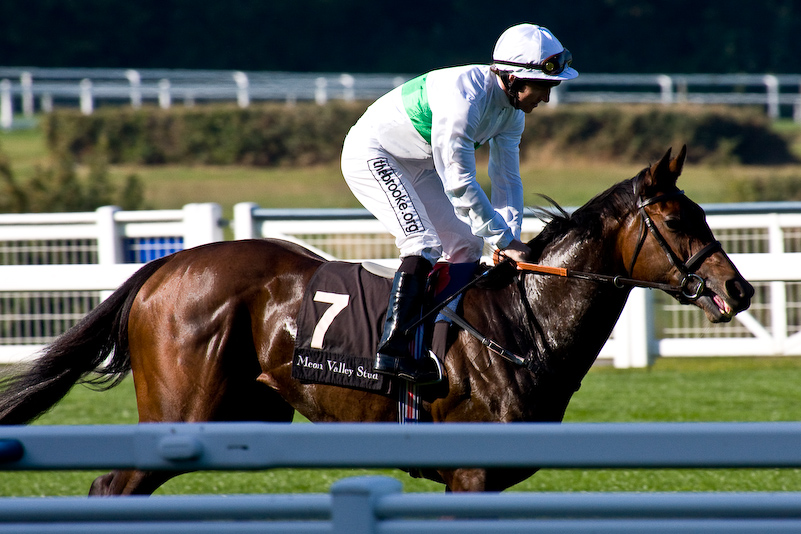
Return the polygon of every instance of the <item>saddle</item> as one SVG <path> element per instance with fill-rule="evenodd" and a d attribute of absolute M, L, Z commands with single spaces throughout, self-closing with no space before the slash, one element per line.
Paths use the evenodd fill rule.
<path fill-rule="evenodd" d="M 385 319 L 394 270 L 376 265 L 334 261 L 325 263 L 316 271 L 306 289 L 297 319 L 297 333 L 292 364 L 292 376 L 302 382 L 332 385 L 373 392 L 388 396 L 396 396 L 401 380 L 373 372 L 372 367 Z M 447 264 L 438 264 L 429 277 L 424 310 L 430 307 L 450 290 Z M 429 348 L 436 313 L 423 323 L 424 345 Z"/>

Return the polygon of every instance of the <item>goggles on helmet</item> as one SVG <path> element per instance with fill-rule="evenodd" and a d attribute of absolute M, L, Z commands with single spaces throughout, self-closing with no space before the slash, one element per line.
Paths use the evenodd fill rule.
<path fill-rule="evenodd" d="M 493 63 L 524 68 L 531 70 L 541 70 L 545 75 L 554 76 L 561 74 L 566 68 L 571 66 L 573 58 L 569 50 L 565 49 L 564 50 L 547 58 L 541 63 L 537 64 L 532 62 L 526 63 L 522 63 L 516 62 L 495 60 Z"/>

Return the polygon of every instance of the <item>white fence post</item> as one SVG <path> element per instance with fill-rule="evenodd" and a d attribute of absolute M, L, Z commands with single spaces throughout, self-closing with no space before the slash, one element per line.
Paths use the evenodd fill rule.
<path fill-rule="evenodd" d="M 10 129 L 13 124 L 13 108 L 11 92 L 11 82 L 7 79 L 3 79 L 0 83 L 0 126 L 4 129 Z"/>
<path fill-rule="evenodd" d="M 326 104 L 327 100 L 327 82 L 326 78 L 322 77 L 318 77 L 315 83 L 316 87 L 315 94 L 315 101 L 318 105 L 322 105 Z"/>
<path fill-rule="evenodd" d="M 671 77 L 666 75 L 659 75 L 657 78 L 658 84 L 660 85 L 661 103 L 665 105 L 673 104 L 673 95 L 672 90 L 673 86 L 673 82 Z"/>
<path fill-rule="evenodd" d="M 45 113 L 51 113 L 53 110 L 53 99 L 52 94 L 46 93 L 41 96 L 40 103 L 41 111 Z"/>
<path fill-rule="evenodd" d="M 249 80 L 247 75 L 244 72 L 238 71 L 232 75 L 237 86 L 237 103 L 240 108 L 247 108 L 250 102 L 249 93 Z"/>
<path fill-rule="evenodd" d="M 250 202 L 237 203 L 234 207 L 234 239 L 238 240 L 245 239 L 251 239 L 259 237 L 254 226 L 254 221 L 252 213 L 254 209 L 258 207 L 258 204 Z"/>
<path fill-rule="evenodd" d="M 557 86 L 552 88 L 550 95 L 548 106 L 551 107 L 557 107 L 561 100 L 562 91 L 565 90 L 563 86 Z"/>
<path fill-rule="evenodd" d="M 793 119 L 795 123 L 801 123 L 801 95 L 795 101 L 793 105 Z"/>
<path fill-rule="evenodd" d="M 355 100 L 354 85 L 355 87 L 355 79 L 352 75 L 348 74 L 342 74 L 340 77 L 340 82 L 343 86 L 344 90 L 343 95 L 343 99 L 350 102 Z"/>
<path fill-rule="evenodd" d="M 141 87 L 141 77 L 139 72 L 132 69 L 126 71 L 125 75 L 130 84 L 130 95 L 131 105 L 133 109 L 140 109 L 142 104 Z"/>
<path fill-rule="evenodd" d="M 90 79 L 84 78 L 80 83 L 80 109 L 83 115 L 91 115 L 93 111 L 92 83 Z"/>
<path fill-rule="evenodd" d="M 23 72 L 20 77 L 20 81 L 22 89 L 22 103 L 23 115 L 27 118 L 33 117 L 34 111 L 34 101 L 32 87 L 32 76 L 30 72 Z"/>
<path fill-rule="evenodd" d="M 97 236 L 98 264 L 103 265 L 107 265 L 120 264 L 124 263 L 123 250 L 123 245 L 121 233 L 115 220 L 115 214 L 121 209 L 116 206 L 102 206 L 96 210 L 97 222 Z M 105 290 L 100 292 L 100 298 L 103 300 L 107 299 L 113 292 L 112 290 Z"/>
<path fill-rule="evenodd" d="M 220 205 L 213 203 L 197 203 L 185 205 L 183 209 L 184 215 L 184 228 L 185 226 L 184 248 L 187 249 L 204 244 L 223 240 L 223 234 L 221 226 L 222 212 Z"/>
<path fill-rule="evenodd" d="M 102 265 L 107 265 L 124 263 L 121 235 L 115 220 L 115 214 L 121 209 L 116 206 L 102 206 L 96 210 L 98 232 L 97 237 L 98 263 Z"/>
<path fill-rule="evenodd" d="M 767 92 L 767 110 L 768 116 L 772 119 L 778 119 L 780 114 L 779 105 L 779 83 L 778 78 L 774 75 L 765 75 L 763 79 Z"/>
<path fill-rule="evenodd" d="M 614 352 L 613 363 L 615 368 L 648 367 L 651 363 L 651 345 L 654 339 L 653 322 L 653 296 L 651 291 L 641 288 L 633 288 L 614 330 Z"/>
<path fill-rule="evenodd" d="M 332 534 L 372 534 L 377 532 L 377 519 L 375 511 L 376 500 L 380 497 L 390 494 L 400 494 L 402 490 L 402 483 L 395 479 L 382 476 L 365 476 L 339 480 L 331 485 L 332 505 Z"/>
<path fill-rule="evenodd" d="M 771 309 L 771 331 L 774 341 L 776 354 L 780 354 L 784 350 L 788 338 L 787 334 L 788 330 L 787 301 L 786 285 L 784 281 L 771 281 L 769 284 L 770 289 Z M 773 214 L 770 219 L 768 230 L 769 234 L 768 244 L 770 253 L 779 254 L 784 254 L 785 250 L 785 237 L 780 218 L 777 214 Z"/>
<path fill-rule="evenodd" d="M 161 109 L 169 109 L 171 106 L 171 82 L 167 79 L 162 79 L 159 83 L 158 97 L 159 105 Z"/>

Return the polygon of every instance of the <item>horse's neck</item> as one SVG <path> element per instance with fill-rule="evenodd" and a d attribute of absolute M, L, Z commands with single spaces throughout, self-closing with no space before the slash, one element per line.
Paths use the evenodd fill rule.
<path fill-rule="evenodd" d="M 538 349 L 559 360 L 569 360 L 579 365 L 590 366 L 608 338 L 626 301 L 629 290 L 616 288 L 612 284 L 559 277 L 527 275 L 524 283 L 526 296 L 539 324 L 540 336 Z M 545 248 L 539 263 L 546 265 L 566 268 L 571 270 L 604 274 L 615 274 L 616 262 L 614 240 L 608 236 L 604 238 L 574 238 L 569 235 Z"/>

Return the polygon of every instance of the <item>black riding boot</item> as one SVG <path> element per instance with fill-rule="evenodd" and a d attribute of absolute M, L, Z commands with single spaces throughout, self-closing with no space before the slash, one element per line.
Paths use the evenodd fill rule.
<path fill-rule="evenodd" d="M 391 291 L 388 309 L 381 340 L 378 345 L 374 366 L 374 370 L 379 373 L 397 376 L 409 381 L 421 384 L 437 382 L 442 378 L 437 364 L 428 357 L 424 357 L 418 360 L 411 353 L 410 347 L 413 335 L 409 336 L 405 335 L 405 330 L 421 317 L 426 279 L 432 264 L 420 257 L 408 257 L 403 260 L 401 267 L 395 275 Z"/>

